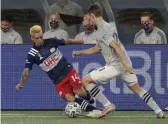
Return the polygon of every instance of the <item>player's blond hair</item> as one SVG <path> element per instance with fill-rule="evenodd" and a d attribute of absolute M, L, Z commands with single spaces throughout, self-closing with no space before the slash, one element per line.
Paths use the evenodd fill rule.
<path fill-rule="evenodd" d="M 41 26 L 37 25 L 35 25 L 31 27 L 30 30 L 30 35 L 33 35 L 35 33 L 41 33 L 42 31 L 42 30 Z"/>

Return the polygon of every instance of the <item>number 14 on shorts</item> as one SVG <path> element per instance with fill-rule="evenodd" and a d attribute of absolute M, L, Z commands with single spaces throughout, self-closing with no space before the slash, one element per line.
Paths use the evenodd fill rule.
<path fill-rule="evenodd" d="M 73 74 L 71 77 L 74 82 L 78 81 L 78 83 L 82 83 L 79 75 L 77 74 Z"/>

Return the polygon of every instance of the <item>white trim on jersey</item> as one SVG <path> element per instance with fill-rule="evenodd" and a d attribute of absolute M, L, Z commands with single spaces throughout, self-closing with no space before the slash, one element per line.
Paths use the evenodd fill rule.
<path fill-rule="evenodd" d="M 33 53 L 29 52 L 27 53 L 33 56 L 35 56 Z"/>
<path fill-rule="evenodd" d="M 37 49 L 31 48 L 28 54 L 33 55 L 31 56 L 35 56 L 39 51 L 35 50 Z"/>
<path fill-rule="evenodd" d="M 32 48 L 30 49 L 37 53 L 38 52 L 40 51 L 35 50 L 37 49 Z"/>
<path fill-rule="evenodd" d="M 36 52 L 35 52 L 32 50 L 30 50 L 31 53 L 36 54 L 38 53 Z"/>

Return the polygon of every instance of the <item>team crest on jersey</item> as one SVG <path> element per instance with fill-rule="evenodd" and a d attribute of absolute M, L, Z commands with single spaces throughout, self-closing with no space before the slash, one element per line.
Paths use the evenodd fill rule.
<path fill-rule="evenodd" d="M 43 58 L 40 53 L 37 53 L 37 54 L 41 61 L 42 58 L 43 60 Z"/>
<path fill-rule="evenodd" d="M 52 54 L 56 49 L 55 48 L 51 48 L 50 51 Z"/>

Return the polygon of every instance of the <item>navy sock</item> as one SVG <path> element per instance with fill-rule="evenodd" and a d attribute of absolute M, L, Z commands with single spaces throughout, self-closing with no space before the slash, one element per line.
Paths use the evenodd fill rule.
<path fill-rule="evenodd" d="M 86 97 L 81 97 L 86 100 L 91 104 L 93 104 L 95 102 L 93 98 L 87 90 L 86 89 L 87 94 Z"/>
<path fill-rule="evenodd" d="M 88 112 L 88 111 L 99 110 L 97 108 L 91 105 L 84 100 L 80 98 L 75 98 L 75 102 L 76 102 L 80 105 L 82 110 Z"/>

